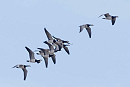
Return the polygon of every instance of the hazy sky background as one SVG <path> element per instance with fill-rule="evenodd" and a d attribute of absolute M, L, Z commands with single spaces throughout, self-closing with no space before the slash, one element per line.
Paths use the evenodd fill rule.
<path fill-rule="evenodd" d="M 0 66 L 1 70 L 0 79 L 0 87 L 130 87 L 130 30 L 129 26 L 130 18 L 129 19 L 130 13 L 129 11 L 130 7 L 130 0 L 0 0 L 0 38 L 1 42 L 0 49 L 0 55 L 1 61 Z M 49 47 L 42 42 L 48 39 L 47 38 L 43 29 L 45 26 L 52 35 L 60 38 L 65 40 L 69 40 L 73 45 L 69 46 L 70 54 L 69 56 L 64 50 L 63 51 L 56 53 L 57 64 L 56 62 L 55 66 L 50 58 L 48 68 L 45 68 L 44 61 L 39 64 L 26 62 L 29 58 L 28 52 L 26 51 L 25 46 L 27 46 L 34 51 L 39 47 L 47 48 Z M 120 16 L 118 17 L 114 26 L 111 25 L 111 21 L 105 20 L 98 18 L 98 16 L 108 12 L 112 15 Z M 12 69 L 12 67 L 17 64 L 27 64 L 32 66 L 27 68 L 28 74 L 26 81 L 23 80 L 23 71 L 20 69 Z M 90 39 L 85 29 L 83 32 L 79 33 L 79 25 L 86 24 L 86 23 L 95 24 L 91 27 L 92 29 L 92 38 Z M 44 59 L 40 56 L 36 55 L 36 59 Z"/>

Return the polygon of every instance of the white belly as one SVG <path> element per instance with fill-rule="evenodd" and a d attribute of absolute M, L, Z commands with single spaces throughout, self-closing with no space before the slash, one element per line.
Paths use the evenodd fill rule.
<path fill-rule="evenodd" d="M 31 59 L 30 62 L 35 63 L 35 59 Z"/>
<path fill-rule="evenodd" d="M 107 20 L 112 20 L 112 18 L 110 17 L 106 17 Z"/>

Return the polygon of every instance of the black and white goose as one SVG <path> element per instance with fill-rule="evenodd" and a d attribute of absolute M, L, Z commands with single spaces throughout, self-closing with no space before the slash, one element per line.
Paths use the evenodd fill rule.
<path fill-rule="evenodd" d="M 111 20 L 111 15 L 109 13 L 103 14 L 98 17 L 104 16 L 106 17 L 101 19 L 104 19 Z"/>
<path fill-rule="evenodd" d="M 108 13 L 98 16 L 100 17 L 104 15 L 106 17 L 101 19 L 104 19 L 111 20 L 113 26 L 115 23 L 117 17 L 118 19 L 118 16 L 112 16 Z"/>
<path fill-rule="evenodd" d="M 36 48 L 40 50 L 38 54 L 37 52 L 37 54 L 42 56 L 45 62 L 46 69 L 48 67 L 48 63 L 49 53 L 49 49 L 38 48 Z"/>
<path fill-rule="evenodd" d="M 27 62 L 35 63 L 35 62 L 39 63 L 43 60 L 39 59 L 41 60 L 35 59 L 34 54 L 34 52 L 30 49 L 27 47 L 25 47 L 29 54 L 30 60 L 27 60 Z"/>
<path fill-rule="evenodd" d="M 82 32 L 83 29 L 85 28 L 87 31 L 89 35 L 89 38 L 91 38 L 91 30 L 90 26 L 95 26 L 92 24 L 86 24 L 78 26 L 80 27 L 80 29 L 79 33 Z"/>
<path fill-rule="evenodd" d="M 17 65 L 16 65 L 12 68 L 21 68 L 23 70 L 24 76 L 24 80 L 26 80 L 27 74 L 28 71 L 27 71 L 26 67 L 32 67 L 29 65 L 25 65 L 19 64 Z"/>
<path fill-rule="evenodd" d="M 57 56 L 53 53 L 55 52 L 54 48 L 51 44 L 46 41 L 44 43 L 48 45 L 49 47 L 49 57 L 51 57 L 54 64 L 56 64 L 56 60 L 55 56 Z"/>

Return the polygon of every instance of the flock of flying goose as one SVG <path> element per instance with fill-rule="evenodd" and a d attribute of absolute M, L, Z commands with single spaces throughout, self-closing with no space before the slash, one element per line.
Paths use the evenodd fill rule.
<path fill-rule="evenodd" d="M 44 59 L 46 68 L 48 67 L 48 58 L 51 57 L 54 64 L 56 64 L 56 57 L 55 53 L 59 51 L 61 51 L 61 50 L 63 47 L 66 52 L 67 52 L 68 56 L 70 54 L 69 50 L 67 46 L 71 46 L 70 45 L 69 41 L 66 41 L 51 35 L 47 30 L 48 29 L 44 28 L 45 33 L 48 39 L 49 40 L 43 42 L 48 45 L 49 48 L 48 49 L 40 48 L 36 48 L 39 50 L 34 50 L 39 52 L 37 54 L 36 52 L 37 55 L 41 55 L 43 58 Z M 30 59 L 31 60 L 27 60 L 27 62 L 35 63 L 39 63 L 43 60 L 40 59 L 37 59 L 35 58 L 35 53 L 29 48 L 27 47 L 24 48 L 28 51 Z M 32 67 L 29 65 L 25 65 L 20 64 L 16 65 L 12 68 L 21 68 L 23 70 L 24 74 L 24 80 L 26 80 L 27 75 L 27 71 L 26 67 Z"/>
<path fill-rule="evenodd" d="M 70 54 L 69 50 L 67 46 L 71 46 L 70 45 L 69 41 L 66 41 L 51 35 L 47 30 L 45 27 L 44 30 L 48 39 L 49 40 L 43 42 L 48 45 L 49 48 L 48 49 L 40 48 L 36 48 L 39 50 L 35 50 L 39 52 L 37 53 L 36 53 L 37 55 L 41 55 L 43 58 L 44 59 L 46 68 L 48 67 L 48 58 L 51 57 L 54 64 L 56 64 L 56 57 L 55 53 L 59 51 L 61 51 L 61 50 L 63 47 L 66 52 L 67 52 L 68 56 Z M 35 55 L 35 54 L 30 48 L 26 47 L 25 47 L 29 54 L 30 60 L 27 60 L 27 62 L 35 63 L 39 63 L 43 60 L 39 59 L 36 59 L 34 55 Z M 92 24 L 86 24 L 78 26 L 80 27 L 80 29 L 79 33 L 82 32 L 83 29 L 85 28 L 87 31 L 90 39 L 91 37 L 91 30 L 90 26 L 95 26 Z M 24 74 L 24 80 L 26 80 L 27 75 L 27 71 L 26 67 L 32 67 L 29 65 L 17 64 L 19 65 L 16 65 L 12 68 L 21 68 L 23 70 Z M 98 17 L 104 16 L 106 18 L 101 18 L 104 19 L 111 20 L 113 26 L 115 24 L 116 18 L 119 16 L 112 16 L 108 13 L 104 14 L 103 14 Z"/>

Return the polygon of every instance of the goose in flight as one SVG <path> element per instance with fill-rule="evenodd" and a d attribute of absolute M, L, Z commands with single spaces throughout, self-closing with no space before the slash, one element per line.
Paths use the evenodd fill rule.
<path fill-rule="evenodd" d="M 21 68 L 23 70 L 24 76 L 24 80 L 26 80 L 27 74 L 28 71 L 27 71 L 26 67 L 32 67 L 30 65 L 26 65 L 18 64 L 19 65 L 15 65 L 15 66 L 11 68 Z"/>
<path fill-rule="evenodd" d="M 98 16 L 100 17 L 104 15 L 106 17 L 101 19 L 104 19 L 111 20 L 113 26 L 115 23 L 117 17 L 118 19 L 118 16 L 112 16 L 108 13 Z"/>
<path fill-rule="evenodd" d="M 36 48 L 40 50 L 38 54 L 37 52 L 37 54 L 42 56 L 45 62 L 46 69 L 48 67 L 48 63 L 49 53 L 49 49 L 38 48 Z"/>
<path fill-rule="evenodd" d="M 39 59 L 41 60 L 35 59 L 34 54 L 34 52 L 30 49 L 27 47 L 25 47 L 29 54 L 30 60 L 27 60 L 27 62 L 35 63 L 35 62 L 39 63 L 43 60 Z"/>
<path fill-rule="evenodd" d="M 48 50 L 49 54 L 49 57 L 51 57 L 54 64 L 56 64 L 56 60 L 55 56 L 57 56 L 53 53 L 55 52 L 53 45 L 52 46 L 49 42 L 45 41 L 44 43 L 48 45 L 49 47 L 49 52 Z"/>
<path fill-rule="evenodd" d="M 89 35 L 89 38 L 91 38 L 91 30 L 90 26 L 95 26 L 92 24 L 86 24 L 78 26 L 80 27 L 80 29 L 79 33 L 82 32 L 82 31 L 85 27 Z"/>
<path fill-rule="evenodd" d="M 109 13 L 103 14 L 98 17 L 104 16 L 106 17 L 101 19 L 104 19 L 111 20 L 111 15 Z"/>

